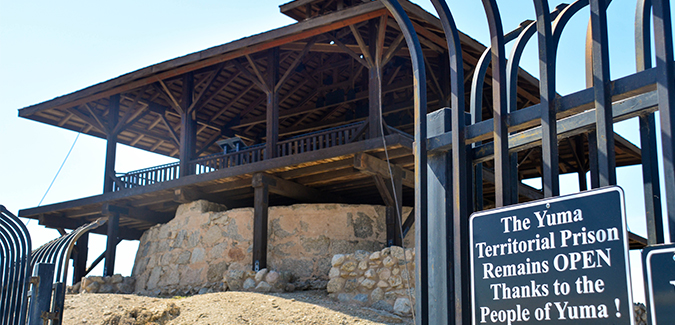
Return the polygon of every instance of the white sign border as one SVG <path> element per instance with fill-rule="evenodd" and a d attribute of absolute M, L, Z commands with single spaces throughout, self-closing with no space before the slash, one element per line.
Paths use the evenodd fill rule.
<path fill-rule="evenodd" d="M 667 248 L 662 248 L 660 249 L 656 248 L 648 252 L 646 258 L 645 256 L 645 261 L 647 273 L 647 282 L 649 294 L 650 308 L 650 316 L 652 325 L 656 325 L 657 323 L 655 312 L 654 301 L 653 283 L 651 265 L 650 261 L 651 257 L 655 254 L 666 253 L 675 253 L 675 247 L 671 247 Z"/>
<path fill-rule="evenodd" d="M 473 225 L 474 219 L 481 216 L 529 207 L 547 203 L 554 203 L 559 201 L 595 195 L 614 191 L 618 193 L 620 198 L 622 221 L 625 266 L 628 294 L 628 306 L 630 320 L 630 324 L 634 325 L 635 320 L 634 316 L 633 303 L 632 284 L 630 270 L 628 235 L 626 219 L 624 192 L 622 188 L 618 186 L 608 186 L 599 189 L 595 189 L 567 195 L 533 201 L 472 213 L 469 219 L 470 258 L 471 286 L 471 309 L 472 321 L 476 320 L 475 279 L 474 250 Z"/>

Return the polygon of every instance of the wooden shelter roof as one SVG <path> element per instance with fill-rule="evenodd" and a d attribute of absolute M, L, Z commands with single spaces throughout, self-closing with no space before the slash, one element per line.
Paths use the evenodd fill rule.
<path fill-rule="evenodd" d="M 168 156 L 177 157 L 182 81 L 180 76 L 188 72 L 194 72 L 196 117 L 199 125 L 197 141 L 198 154 L 205 155 L 220 151 L 215 141 L 224 137 L 239 136 L 248 144 L 264 142 L 266 96 L 258 78 L 265 73 L 268 63 L 264 51 L 276 47 L 280 48 L 280 73 L 286 78 L 278 85 L 280 92 L 280 138 L 365 118 L 360 108 L 368 101 L 367 70 L 359 62 L 365 52 L 358 42 L 368 39 L 368 20 L 389 15 L 381 2 L 347 2 L 350 6 L 314 17 L 289 25 L 150 66 L 48 101 L 20 109 L 18 116 L 103 138 L 110 132 L 118 132 L 118 142 Z M 412 80 L 407 48 L 395 21 L 389 16 L 383 48 L 390 53 L 390 60 L 383 72 L 383 107 L 386 122 L 412 134 Z M 429 66 L 429 109 L 434 110 L 441 107 L 446 95 L 439 91 L 439 73 L 446 45 L 439 19 L 411 3 L 402 1 L 420 35 Z M 538 102 L 537 80 L 522 70 L 519 85 L 519 106 Z M 465 34 L 461 34 L 466 70 L 471 71 L 485 47 Z M 113 130 L 108 129 L 108 102 L 110 95 L 121 94 L 119 125 Z"/>

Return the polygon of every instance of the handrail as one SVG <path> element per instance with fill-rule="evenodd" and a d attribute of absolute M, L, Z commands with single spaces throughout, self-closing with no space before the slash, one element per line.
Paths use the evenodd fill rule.
<path fill-rule="evenodd" d="M 277 157 L 281 157 L 329 148 L 365 139 L 366 135 L 367 122 L 360 121 L 354 123 L 294 136 L 277 143 Z M 195 174 L 203 174 L 226 168 L 259 162 L 265 159 L 266 149 L 265 143 L 261 143 L 243 148 L 236 152 L 222 153 L 217 153 L 191 160 L 190 165 L 194 166 Z M 167 164 L 141 169 L 122 174 L 118 174 L 115 183 L 115 191 L 174 180 L 179 178 L 179 161 Z"/>

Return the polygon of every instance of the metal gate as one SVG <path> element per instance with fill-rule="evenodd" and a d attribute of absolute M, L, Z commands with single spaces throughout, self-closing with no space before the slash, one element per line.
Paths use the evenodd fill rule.
<path fill-rule="evenodd" d="M 675 235 L 675 170 L 673 160 L 675 145 L 673 138 L 675 75 L 669 0 L 637 0 L 635 20 L 636 73 L 616 80 L 610 80 L 606 13 L 610 0 L 579 0 L 551 11 L 546 0 L 532 0 L 536 11 L 536 21 L 517 30 L 515 34 L 505 35 L 496 0 L 482 0 L 489 26 L 491 43 L 475 70 L 470 104 L 465 103 L 462 51 L 458 32 L 450 9 L 444 0 L 431 0 L 442 23 L 448 47 L 450 72 L 451 107 L 427 115 L 425 63 L 420 44 L 410 19 L 397 0 L 382 0 L 403 31 L 411 56 L 415 88 L 415 188 L 416 260 L 416 319 L 419 324 L 470 324 L 468 217 L 482 203 L 482 162 L 494 160 L 496 207 L 517 203 L 510 190 L 515 182 L 513 154 L 537 146 L 542 146 L 542 184 L 545 197 L 559 196 L 558 157 L 558 139 L 588 133 L 591 180 L 591 188 L 616 185 L 613 123 L 639 116 L 648 236 L 649 245 L 664 242 L 660 197 L 666 198 L 670 232 Z M 587 90 L 556 98 L 555 70 L 558 42 L 567 22 L 580 10 L 590 10 L 591 16 L 586 44 Z M 540 103 L 518 110 L 514 106 L 518 67 L 522 50 L 536 32 L 538 41 Z M 492 120 L 480 121 L 482 82 L 490 60 L 492 65 Z M 664 175 L 658 175 L 654 111 L 660 111 Z M 656 63 L 653 68 L 650 41 L 653 26 Z M 505 43 L 515 41 L 510 57 L 506 56 Z M 664 177 L 666 192 L 660 195 L 659 177 Z M 428 128 L 443 131 L 428 134 Z"/>
<path fill-rule="evenodd" d="M 78 238 L 87 232 L 104 224 L 105 219 L 99 219 L 83 226 L 50 242 L 31 252 L 31 241 L 28 230 L 21 221 L 4 207 L 0 204 L 0 325 L 29 324 L 61 324 L 62 315 L 65 296 L 65 285 L 69 258 L 74 245 Z"/>

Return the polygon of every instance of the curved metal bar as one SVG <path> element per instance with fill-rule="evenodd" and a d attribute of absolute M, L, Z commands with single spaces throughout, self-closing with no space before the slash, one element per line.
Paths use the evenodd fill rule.
<path fill-rule="evenodd" d="M 0 204 L 0 231 L 1 245 L 3 250 L 2 257 L 2 269 L 0 272 L 2 275 L 3 296 L 0 300 L 2 307 L 0 314 L 0 322 L 10 324 L 14 323 L 21 324 L 25 323 L 27 312 L 27 294 L 29 285 L 30 275 L 29 261 L 31 254 L 31 242 L 28 231 L 23 223 L 3 206 Z"/>
<path fill-rule="evenodd" d="M 432 314 L 438 307 L 442 310 L 449 309 L 454 311 L 446 320 L 441 316 L 433 322 L 453 321 L 459 324 L 470 322 L 469 314 L 461 312 L 470 306 L 470 289 L 468 285 L 470 278 L 468 273 L 469 257 L 468 249 L 464 244 L 468 239 L 468 217 L 472 195 L 467 195 L 469 179 L 467 172 L 470 166 L 467 158 L 467 147 L 465 143 L 465 125 L 464 74 L 461 44 L 457 27 L 445 0 L 431 0 L 441 20 L 448 46 L 451 89 L 451 126 L 453 147 L 452 152 L 452 188 L 451 193 L 446 185 L 446 195 L 452 193 L 452 221 L 445 221 L 453 225 L 447 235 L 452 237 L 451 243 L 446 241 L 447 251 L 451 252 L 453 261 L 452 268 L 448 270 L 447 278 L 443 281 L 447 288 L 442 288 L 441 292 L 445 292 L 444 297 L 436 297 L 435 304 L 447 304 L 447 306 L 428 306 Z"/>
<path fill-rule="evenodd" d="M 537 17 L 537 22 L 536 22 L 538 34 L 540 71 L 540 90 L 542 141 L 542 180 L 544 195 L 546 197 L 559 196 L 558 155 L 555 98 L 556 91 L 555 80 L 555 69 L 556 51 L 557 47 L 555 41 L 552 37 L 551 24 L 551 18 L 547 0 L 533 0 Z"/>
<path fill-rule="evenodd" d="M 427 128 L 426 116 L 427 112 L 427 102 L 426 77 L 424 59 L 420 43 L 411 21 L 397 0 L 381 0 L 395 19 L 405 37 L 410 54 L 413 72 L 414 99 L 415 147 L 414 151 L 415 163 L 415 214 L 416 264 L 418 273 L 415 277 L 416 299 L 415 313 L 422 324 L 428 323 L 428 281 L 427 272 L 428 250 L 427 195 L 427 154 L 426 150 Z"/>
<path fill-rule="evenodd" d="M 650 39 L 651 41 L 651 29 L 650 22 L 652 5 L 651 0 L 638 0 L 637 3 L 635 23 L 635 34 L 636 56 L 636 71 L 642 71 L 652 67 L 652 63 L 651 61 L 652 57 Z"/>
<path fill-rule="evenodd" d="M 431 0 L 431 1 L 437 12 L 441 21 L 446 38 L 448 48 L 450 68 L 451 94 L 451 107 L 456 108 L 464 109 L 464 79 L 463 62 L 461 44 L 459 37 L 459 32 L 457 28 L 453 17 L 445 0 Z"/>
<path fill-rule="evenodd" d="M 494 127 L 493 131 L 494 151 L 495 181 L 495 203 L 496 207 L 501 207 L 512 203 L 513 201 L 508 185 L 511 181 L 511 176 L 508 151 L 508 129 L 507 124 L 508 110 L 506 99 L 505 43 L 503 33 L 503 29 L 500 15 L 496 0 L 482 0 L 488 21 L 491 39 L 492 55 L 492 64 L 493 114 Z"/>
<path fill-rule="evenodd" d="M 68 259 L 77 240 L 84 234 L 91 230 L 99 227 L 105 223 L 106 219 L 97 219 L 96 221 L 83 225 L 74 230 L 68 234 L 53 240 L 45 244 L 33 252 L 33 257 L 31 260 L 31 266 L 34 270 L 37 264 L 42 263 L 48 263 L 55 264 L 56 268 L 54 282 L 63 282 L 65 283 L 68 271 L 67 267 Z"/>
<path fill-rule="evenodd" d="M 647 230 L 647 237 L 649 245 L 659 244 L 665 242 L 664 230 L 662 219 L 662 215 L 660 185 L 660 179 L 658 167 L 658 163 L 655 120 L 654 113 L 639 116 L 642 169 L 644 184 L 645 207 Z M 636 8 L 635 27 L 636 67 L 637 72 L 652 68 L 651 47 L 651 31 L 650 26 L 652 5 L 651 0 L 638 0 Z"/>
<path fill-rule="evenodd" d="M 666 0 L 658 0 L 653 2 L 653 10 L 656 68 L 659 70 L 657 74 L 657 89 L 660 117 L 664 174 L 665 195 L 667 203 L 667 215 L 670 232 L 670 241 L 675 242 L 675 142 L 672 138 L 675 134 L 675 81 L 675 69 L 673 47 L 673 38 L 670 2 Z"/>
<path fill-rule="evenodd" d="M 604 0 L 590 0 L 591 16 L 591 36 L 592 50 L 591 54 L 592 58 L 592 75 L 596 113 L 596 129 L 597 149 L 596 158 L 597 164 L 598 186 L 616 185 L 616 174 L 612 106 L 610 90 L 610 75 L 608 45 L 607 21 L 606 12 L 609 2 Z"/>
<path fill-rule="evenodd" d="M 588 0 L 578 0 L 562 9 L 559 15 L 555 18 L 554 18 L 552 35 L 557 45 L 560 39 L 565 26 L 573 16 L 583 8 L 589 4 Z"/>

